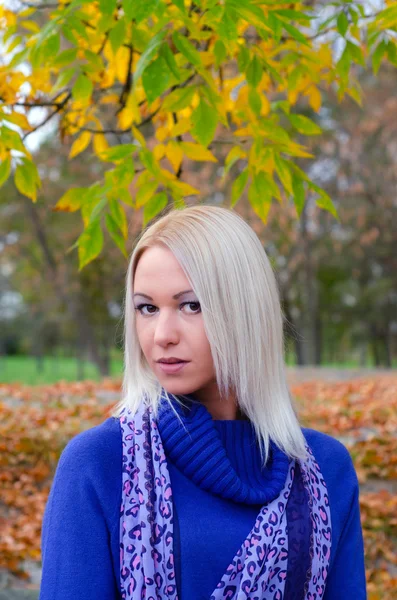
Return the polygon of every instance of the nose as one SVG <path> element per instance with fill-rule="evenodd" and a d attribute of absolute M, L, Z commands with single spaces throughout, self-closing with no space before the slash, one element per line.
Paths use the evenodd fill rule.
<path fill-rule="evenodd" d="M 154 343 L 160 346 L 166 346 L 171 343 L 174 344 L 178 343 L 180 335 L 178 327 L 178 320 L 177 316 L 171 311 L 168 312 L 164 309 L 159 315 L 156 320 L 154 336 Z"/>

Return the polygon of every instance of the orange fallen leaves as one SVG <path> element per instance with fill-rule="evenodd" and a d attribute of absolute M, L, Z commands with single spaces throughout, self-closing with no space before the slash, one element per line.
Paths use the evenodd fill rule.
<path fill-rule="evenodd" d="M 297 399 L 302 425 L 322 431 L 342 441 L 350 451 L 360 484 L 360 511 L 364 537 L 368 600 L 391 600 L 396 598 L 397 580 L 397 385 L 397 376 L 388 376 L 333 383 L 318 381 L 308 382 L 291 387 L 293 394 Z M 375 487 L 378 491 L 369 491 Z"/>
<path fill-rule="evenodd" d="M 22 566 L 25 560 L 40 561 L 40 542 L 42 518 L 52 479 L 62 449 L 71 438 L 79 432 L 100 423 L 110 415 L 110 411 L 119 398 L 121 382 L 110 380 L 99 383 L 89 381 L 70 383 L 61 382 L 53 385 L 32 387 L 21 385 L 0 385 L 0 528 L 2 532 L 0 543 L 0 567 L 9 570 L 22 579 L 30 576 Z M 351 453 L 361 486 L 360 505 L 365 544 L 366 569 L 369 600 L 392 600 L 397 584 L 397 437 L 397 376 L 334 383 L 315 381 L 293 386 L 291 390 L 296 399 L 302 425 L 327 433 L 341 440 Z"/>

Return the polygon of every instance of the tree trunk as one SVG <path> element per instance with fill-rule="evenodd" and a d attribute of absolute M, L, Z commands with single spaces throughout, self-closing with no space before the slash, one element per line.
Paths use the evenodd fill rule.
<path fill-rule="evenodd" d="M 98 346 L 93 329 L 86 315 L 82 313 L 82 308 L 74 295 L 69 293 L 67 269 L 63 269 L 63 278 L 57 267 L 56 261 L 50 248 L 46 234 L 45 229 L 42 224 L 36 206 L 30 200 L 23 198 L 25 207 L 30 217 L 33 224 L 37 239 L 42 249 L 47 269 L 47 277 L 54 287 L 54 292 L 65 306 L 71 317 L 78 325 L 80 332 L 84 339 L 87 348 L 94 362 L 100 371 L 101 375 L 105 376 L 109 374 L 109 365 L 103 360 L 98 351 Z"/>

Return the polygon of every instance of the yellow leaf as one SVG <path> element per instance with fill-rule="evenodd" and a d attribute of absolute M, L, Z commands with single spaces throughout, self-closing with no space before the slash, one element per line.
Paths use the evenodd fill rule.
<path fill-rule="evenodd" d="M 167 158 L 171 164 L 175 172 L 177 172 L 179 168 L 183 158 L 183 151 L 180 146 L 176 141 L 172 140 L 166 146 L 165 154 Z"/>
<path fill-rule="evenodd" d="M 101 153 L 109 148 L 109 145 L 104 134 L 95 134 L 93 138 L 93 149 L 95 154 L 96 154 L 99 158 Z"/>
<path fill-rule="evenodd" d="M 141 132 L 134 126 L 132 126 L 132 132 L 134 136 L 139 142 L 142 145 L 140 146 L 146 147 L 146 144 L 145 139 Z"/>
<path fill-rule="evenodd" d="M 183 118 L 178 121 L 178 122 L 172 129 L 172 135 L 175 137 L 186 133 L 191 130 L 192 126 L 190 118 Z"/>
<path fill-rule="evenodd" d="M 26 130 L 30 130 L 32 128 L 25 114 L 21 113 L 13 112 L 13 113 L 5 115 L 6 114 L 2 114 L 2 118 L 7 121 L 11 122 Z"/>
<path fill-rule="evenodd" d="M 86 149 L 89 144 L 91 140 L 92 134 L 89 132 L 83 132 L 80 137 L 77 138 L 72 145 L 71 150 L 69 154 L 69 159 L 73 158 Z"/>
<path fill-rule="evenodd" d="M 285 149 L 283 149 L 284 152 L 291 155 L 291 156 L 295 156 L 307 158 L 314 158 L 314 155 L 305 151 L 303 147 L 298 144 L 291 142 L 287 144 L 285 144 Z"/>
<path fill-rule="evenodd" d="M 40 27 L 35 21 L 29 20 L 22 20 L 24 21 L 20 21 L 19 25 L 32 32 L 35 33 L 35 34 L 40 32 Z"/>
<path fill-rule="evenodd" d="M 101 98 L 101 104 L 116 104 L 119 102 L 119 98 L 117 94 L 110 93 L 105 95 Z"/>
<path fill-rule="evenodd" d="M 170 189 L 178 194 L 182 194 L 180 195 L 185 196 L 191 195 L 200 194 L 200 191 L 188 184 L 184 182 L 178 180 L 174 180 L 169 183 L 169 185 Z"/>
<path fill-rule="evenodd" d="M 156 160 L 160 160 L 164 157 L 165 151 L 165 147 L 163 144 L 159 144 L 153 148 L 153 154 Z"/>
<path fill-rule="evenodd" d="M 115 57 L 115 63 L 116 75 L 118 80 L 121 84 L 125 83 L 127 77 L 130 60 L 130 50 L 122 45 L 118 50 Z"/>
<path fill-rule="evenodd" d="M 119 126 L 123 129 L 129 128 L 133 123 L 138 124 L 141 122 L 141 116 L 138 104 L 134 93 L 130 93 L 125 107 L 120 113 L 118 119 Z"/>
<path fill-rule="evenodd" d="M 162 142 L 167 138 L 169 134 L 169 130 L 168 126 L 161 126 L 157 128 L 155 132 L 155 137 L 161 142 Z"/>
<path fill-rule="evenodd" d="M 307 94 L 309 98 L 309 103 L 311 107 L 314 111 L 318 112 L 321 107 L 322 99 L 321 94 L 317 87 L 313 86 L 311 86 L 308 91 Z"/>
<path fill-rule="evenodd" d="M 262 106 L 261 110 L 260 112 L 261 116 L 266 116 L 270 113 L 271 107 L 270 103 L 267 96 L 264 93 L 262 96 L 261 94 Z"/>
<path fill-rule="evenodd" d="M 150 181 L 144 184 L 138 188 L 135 196 L 136 208 L 138 209 L 142 207 L 155 193 L 158 186 L 158 181 Z"/>
<path fill-rule="evenodd" d="M 197 161 L 206 161 L 217 162 L 217 158 L 212 154 L 212 152 L 199 144 L 197 144 L 190 142 L 180 142 L 180 146 L 184 153 L 189 159 Z"/>
<path fill-rule="evenodd" d="M 346 93 L 354 99 L 359 106 L 362 106 L 362 99 L 360 93 L 360 91 L 356 88 L 355 88 L 351 87 L 353 88 L 348 88 L 346 89 Z"/>

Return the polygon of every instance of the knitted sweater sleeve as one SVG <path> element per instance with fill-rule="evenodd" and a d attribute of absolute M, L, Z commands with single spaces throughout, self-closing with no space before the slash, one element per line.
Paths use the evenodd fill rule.
<path fill-rule="evenodd" d="M 103 424 L 78 434 L 67 444 L 60 457 L 46 506 L 42 526 L 41 548 L 42 552 L 42 576 L 39 600 L 98 600 L 119 600 L 120 598 L 112 553 L 118 544 L 119 514 L 121 486 L 118 480 L 121 473 L 119 449 L 109 438 L 109 433 L 106 429 L 107 425 Z"/>
<path fill-rule="evenodd" d="M 332 542 L 330 567 L 327 578 L 325 593 L 323 600 L 338 600 L 342 598 L 354 598 L 354 600 L 367 600 L 364 555 L 364 546 L 359 503 L 359 483 L 352 459 L 348 450 L 341 442 L 331 436 L 308 429 L 304 429 L 305 435 L 313 451 L 327 485 L 331 514 Z"/>

